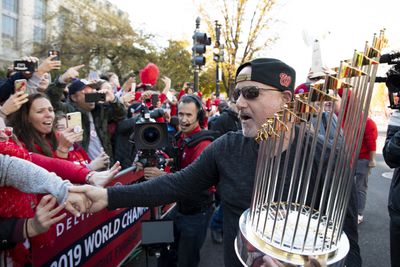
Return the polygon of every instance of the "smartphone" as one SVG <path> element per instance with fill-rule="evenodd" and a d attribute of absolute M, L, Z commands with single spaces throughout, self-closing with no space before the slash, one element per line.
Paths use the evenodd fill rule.
<path fill-rule="evenodd" d="M 153 94 L 151 97 L 152 107 L 155 108 L 156 108 L 159 100 L 159 95 L 157 94 Z"/>
<path fill-rule="evenodd" d="M 14 70 L 17 71 L 24 71 L 33 72 L 37 71 L 38 66 L 38 62 L 32 62 L 24 60 L 15 60 L 14 63 Z"/>
<path fill-rule="evenodd" d="M 104 93 L 86 93 L 85 96 L 85 102 L 97 102 L 101 101 L 105 102 L 106 96 Z"/>
<path fill-rule="evenodd" d="M 25 79 L 19 79 L 14 81 L 14 91 L 15 93 L 23 91 L 23 92 L 27 93 L 27 80 Z"/>
<path fill-rule="evenodd" d="M 51 60 L 53 61 L 60 61 L 60 51 L 56 50 L 49 50 L 48 52 L 48 56 L 54 55 L 58 55 Z"/>
<path fill-rule="evenodd" d="M 79 132 L 83 131 L 82 126 L 81 116 L 81 112 L 72 112 L 66 114 L 67 122 L 67 127 L 69 128 L 73 128 L 75 133 L 79 133 Z M 83 139 L 83 134 L 80 140 L 77 141 L 82 141 Z"/>
<path fill-rule="evenodd" d="M 96 81 L 100 80 L 99 74 L 96 72 L 98 71 L 90 70 L 88 77 L 88 80 L 91 81 Z"/>

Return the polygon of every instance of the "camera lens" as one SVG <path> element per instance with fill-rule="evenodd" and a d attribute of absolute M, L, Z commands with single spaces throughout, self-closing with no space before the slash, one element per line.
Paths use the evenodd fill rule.
<path fill-rule="evenodd" d="M 147 127 L 143 132 L 143 139 L 148 143 L 153 144 L 159 140 L 160 138 L 160 134 L 159 130 L 155 127 Z"/>

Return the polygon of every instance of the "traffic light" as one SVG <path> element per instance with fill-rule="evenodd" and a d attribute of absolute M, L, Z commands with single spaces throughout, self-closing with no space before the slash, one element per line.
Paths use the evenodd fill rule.
<path fill-rule="evenodd" d="M 219 44 L 219 42 L 217 41 L 214 46 L 213 51 L 213 60 L 216 62 L 223 62 L 224 60 L 224 46 L 223 44 Z"/>
<path fill-rule="evenodd" d="M 211 38 L 207 37 L 206 33 L 199 32 L 195 32 L 193 36 L 193 48 L 192 46 L 193 54 L 193 64 L 196 66 L 201 66 L 205 65 L 206 60 L 204 54 L 206 51 L 206 47 L 207 45 L 211 45 Z"/>

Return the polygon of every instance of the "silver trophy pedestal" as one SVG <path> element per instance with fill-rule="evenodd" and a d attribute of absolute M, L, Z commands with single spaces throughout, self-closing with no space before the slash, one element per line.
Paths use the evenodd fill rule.
<path fill-rule="evenodd" d="M 254 267 L 259 266 L 263 263 L 262 258 L 265 254 L 284 263 L 289 263 L 298 266 L 304 266 L 304 256 L 312 256 L 316 259 L 322 262 L 325 262 L 327 266 L 343 266 L 345 261 L 339 262 L 344 259 L 350 249 L 348 238 L 343 232 L 337 246 L 336 250 L 318 254 L 305 252 L 302 254 L 286 251 L 274 246 L 263 240 L 254 233 L 248 220 L 249 214 L 249 210 L 246 210 L 241 216 L 239 222 L 239 232 L 235 241 L 235 250 L 239 259 L 244 266 L 249 266 Z"/>

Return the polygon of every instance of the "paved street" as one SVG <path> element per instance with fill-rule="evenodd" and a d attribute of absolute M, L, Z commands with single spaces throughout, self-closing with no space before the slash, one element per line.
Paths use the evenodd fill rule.
<path fill-rule="evenodd" d="M 377 167 L 373 169 L 369 178 L 369 186 L 367 198 L 367 203 L 364 218 L 364 222 L 359 227 L 359 242 L 361 250 L 361 254 L 363 259 L 363 266 L 367 267 L 384 266 L 390 266 L 389 251 L 389 218 L 387 208 L 387 198 L 391 180 L 391 174 L 392 170 L 387 166 L 383 160 L 382 153 L 382 148 L 384 143 L 386 132 L 386 126 L 381 124 L 381 126 L 377 120 L 379 132 L 377 155 Z M 385 176 L 390 177 L 390 179 L 383 177 Z"/>
<path fill-rule="evenodd" d="M 367 198 L 367 203 L 364 218 L 365 222 L 360 225 L 359 230 L 361 254 L 363 259 L 363 266 L 367 267 L 386 266 L 390 266 L 389 253 L 389 218 L 387 210 L 387 198 L 390 185 L 391 179 L 383 177 L 382 174 L 391 178 L 391 169 L 385 163 L 381 153 L 386 132 L 386 125 L 378 124 L 379 132 L 377 155 L 377 167 L 372 170 L 369 182 L 369 186 Z M 223 266 L 222 251 L 222 245 L 213 244 L 208 234 L 207 240 L 202 250 L 200 267 L 218 267 Z M 146 266 L 145 258 L 143 255 L 128 266 Z M 148 267 L 152 267 L 156 266 L 155 257 L 149 257 Z"/>

